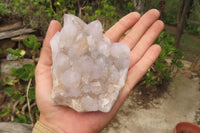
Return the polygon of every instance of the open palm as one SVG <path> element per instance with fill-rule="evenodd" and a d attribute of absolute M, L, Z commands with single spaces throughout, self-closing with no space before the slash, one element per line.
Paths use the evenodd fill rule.
<path fill-rule="evenodd" d="M 127 15 L 121 19 L 104 34 L 113 42 L 117 42 L 119 41 L 129 46 L 131 50 L 130 65 L 127 80 L 125 86 L 122 91 L 118 99 L 114 105 L 110 112 L 106 113 L 100 112 L 93 112 L 79 113 L 68 107 L 52 105 L 50 97 L 50 94 L 53 87 L 51 68 L 52 62 L 52 58 L 50 45 L 50 41 L 54 34 L 62 28 L 59 22 L 54 20 L 50 23 L 49 28 L 46 35 L 38 64 L 36 70 L 36 98 L 38 107 L 40 111 L 40 117 L 39 121 L 50 128 L 60 133 L 92 133 L 101 131 L 109 122 L 114 116 L 132 89 L 155 61 L 159 55 L 161 49 L 159 45 L 152 45 L 155 40 L 162 30 L 164 26 L 162 21 L 158 20 L 159 16 L 159 11 L 153 9 L 145 13 L 141 18 L 138 13 L 134 12 Z M 129 30 L 129 31 L 122 39 L 121 37 Z"/>

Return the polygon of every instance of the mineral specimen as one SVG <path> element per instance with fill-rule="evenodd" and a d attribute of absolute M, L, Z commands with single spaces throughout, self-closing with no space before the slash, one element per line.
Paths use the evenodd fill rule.
<path fill-rule="evenodd" d="M 92 22 L 88 24 L 84 23 L 81 19 L 75 16 L 68 14 L 64 14 L 64 25 L 61 31 L 56 33 L 50 42 L 52 51 L 52 57 L 53 63 L 52 67 L 53 81 L 53 89 L 51 95 L 52 102 L 56 105 L 63 105 L 68 106 L 79 112 L 98 111 L 109 112 L 117 99 L 119 94 L 125 83 L 129 66 L 130 55 L 130 51 L 129 47 L 124 44 L 120 43 L 111 43 L 109 39 L 103 36 L 103 31 L 101 23 L 97 20 Z"/>

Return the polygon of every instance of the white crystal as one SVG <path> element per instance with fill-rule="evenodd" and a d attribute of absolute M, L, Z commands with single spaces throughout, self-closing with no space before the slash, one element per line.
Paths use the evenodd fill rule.
<path fill-rule="evenodd" d="M 51 97 L 53 104 L 60 105 L 68 106 L 79 112 L 96 111 L 108 112 L 110 110 L 117 99 L 119 94 L 125 83 L 129 65 L 130 51 L 129 47 L 124 44 L 120 43 L 111 43 L 109 39 L 103 36 L 103 31 L 101 23 L 97 20 L 87 24 L 77 17 L 69 14 L 64 14 L 64 25 L 61 31 L 56 33 L 50 42 L 52 51 L 52 57 L 53 63 L 52 67 L 53 81 L 53 88 L 52 92 Z"/>

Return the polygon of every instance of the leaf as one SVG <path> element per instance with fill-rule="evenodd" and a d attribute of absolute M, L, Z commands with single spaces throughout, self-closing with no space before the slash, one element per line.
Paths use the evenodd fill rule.
<path fill-rule="evenodd" d="M 168 70 L 166 69 L 162 71 L 162 74 L 164 79 L 168 79 L 170 76 L 170 74 Z"/>
<path fill-rule="evenodd" d="M 13 99 L 17 100 L 18 99 L 23 96 L 21 94 L 20 92 L 16 92 L 13 96 Z"/>
<path fill-rule="evenodd" d="M 5 51 L 7 51 L 7 53 L 11 54 L 13 58 L 17 59 L 22 58 L 24 57 L 26 52 L 24 51 L 26 50 L 19 49 L 15 49 L 9 48 Z"/>
<path fill-rule="evenodd" d="M 33 107 L 33 110 L 32 108 L 33 113 L 36 113 L 34 114 L 39 113 L 39 111 L 37 107 Z"/>
<path fill-rule="evenodd" d="M 18 76 L 16 72 L 17 69 L 16 68 L 12 68 L 10 69 L 11 75 L 11 76 L 16 77 Z"/>
<path fill-rule="evenodd" d="M 22 68 L 23 70 L 23 71 L 20 76 L 22 80 L 27 81 L 34 77 L 35 70 L 35 66 L 31 64 L 25 64 L 25 66 L 24 64 Z"/>
<path fill-rule="evenodd" d="M 23 15 L 27 15 L 29 10 L 28 8 L 22 10 Z"/>
<path fill-rule="evenodd" d="M 16 82 L 17 84 L 17 80 L 12 81 L 9 77 L 6 77 L 5 82 L 7 85 L 11 85 L 11 86 L 15 85 Z"/>
<path fill-rule="evenodd" d="M 200 27 L 198 27 L 197 30 L 198 33 L 200 33 Z"/>
<path fill-rule="evenodd" d="M 184 52 L 178 49 L 176 49 L 175 53 L 177 58 L 180 59 L 182 59 L 184 56 Z"/>
<path fill-rule="evenodd" d="M 13 53 L 14 50 L 11 48 L 9 48 L 5 51 L 8 53 Z"/>
<path fill-rule="evenodd" d="M 178 61 L 176 64 L 178 68 L 181 68 L 185 65 L 180 61 Z"/>
<path fill-rule="evenodd" d="M 35 87 L 30 87 L 29 92 L 29 97 L 30 101 L 35 100 Z"/>
<path fill-rule="evenodd" d="M 128 2 L 128 10 L 131 11 L 135 8 L 134 7 L 133 2 Z"/>
<path fill-rule="evenodd" d="M 2 108 L 1 113 L 0 111 L 0 116 L 3 117 L 7 115 L 8 113 L 9 115 L 9 110 L 6 108 Z"/>
<path fill-rule="evenodd" d="M 35 53 L 38 49 L 39 51 L 40 46 L 41 48 L 41 43 L 39 42 L 38 41 L 36 36 L 34 35 L 30 35 L 29 37 L 24 39 L 23 42 L 26 47 L 31 48 Z"/>
<path fill-rule="evenodd" d="M 176 64 L 177 60 L 178 59 L 174 58 L 171 60 L 171 64 Z"/>
<path fill-rule="evenodd" d="M 23 123 L 27 123 L 27 119 L 25 115 L 19 115 L 18 117 L 13 120 L 13 122 Z"/>
<path fill-rule="evenodd" d="M 157 70 L 159 71 L 163 71 L 161 70 L 165 69 L 165 64 L 160 62 L 157 62 L 155 65 Z"/>
<path fill-rule="evenodd" d="M 101 11 L 100 10 L 96 10 L 95 13 L 95 15 L 100 16 L 101 15 Z"/>
<path fill-rule="evenodd" d="M 27 123 L 26 121 L 26 123 L 30 124 L 31 122 L 30 117 L 28 111 L 25 116 L 26 116 Z"/>
<path fill-rule="evenodd" d="M 34 77 L 35 69 L 35 65 L 30 64 L 26 64 L 24 65 L 20 68 L 16 69 L 17 68 L 11 68 L 11 76 L 17 77 L 25 81 L 27 81 Z"/>
<path fill-rule="evenodd" d="M 10 96 L 12 96 L 14 93 L 14 89 L 12 88 L 6 88 L 4 91 L 4 93 Z"/>
<path fill-rule="evenodd" d="M 27 99 L 23 96 L 24 97 L 20 97 L 20 105 L 24 104 L 24 103 L 26 100 Z"/>
<path fill-rule="evenodd" d="M 92 8 L 90 6 L 86 6 L 85 9 L 86 12 L 89 13 L 91 12 Z"/>
<path fill-rule="evenodd" d="M 35 100 L 35 87 L 31 87 L 30 86 L 29 91 L 28 97 L 29 95 L 29 101 L 32 102 L 30 101 Z M 26 92 L 27 90 L 27 85 L 25 88 Z"/>
<path fill-rule="evenodd" d="M 151 83 L 153 85 L 157 84 L 157 81 L 156 80 L 152 80 Z"/>
<path fill-rule="evenodd" d="M 35 11 L 34 15 L 37 16 L 41 15 L 40 14 L 40 12 L 39 11 Z"/>
<path fill-rule="evenodd" d="M 11 76 L 15 77 L 19 77 L 20 75 L 24 73 L 24 69 L 22 68 L 17 68 L 19 69 L 13 68 L 11 68 L 10 72 L 11 70 Z"/>

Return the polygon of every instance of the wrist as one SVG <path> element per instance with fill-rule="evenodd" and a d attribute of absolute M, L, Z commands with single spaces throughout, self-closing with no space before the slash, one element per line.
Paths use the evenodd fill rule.
<path fill-rule="evenodd" d="M 62 129 L 58 127 L 56 123 L 59 123 L 55 121 L 51 122 L 53 120 L 47 120 L 40 115 L 40 118 L 38 122 L 45 127 L 52 131 L 52 133 L 67 133 L 67 132 L 60 130 Z"/>
<path fill-rule="evenodd" d="M 57 132 L 53 130 L 39 121 L 37 121 L 33 129 L 32 133 L 57 133 Z"/>
<path fill-rule="evenodd" d="M 87 128 L 82 125 L 81 127 L 79 124 L 79 127 L 75 128 L 73 126 L 69 126 L 69 124 L 67 124 L 64 122 L 54 120 L 50 119 L 50 120 L 46 118 L 44 118 L 41 116 L 40 115 L 39 123 L 41 124 L 52 131 L 53 132 L 32 132 L 35 133 L 95 133 L 99 132 L 96 130 L 92 130 L 91 132 L 91 128 Z"/>

